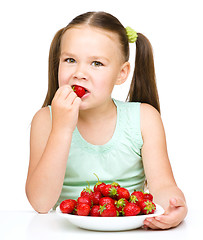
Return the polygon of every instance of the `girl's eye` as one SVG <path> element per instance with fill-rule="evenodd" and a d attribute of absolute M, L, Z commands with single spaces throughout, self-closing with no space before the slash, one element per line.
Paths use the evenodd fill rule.
<path fill-rule="evenodd" d="M 97 61 L 93 61 L 91 65 L 96 67 L 103 66 L 103 64 L 101 62 Z"/>
<path fill-rule="evenodd" d="M 75 63 L 75 59 L 71 58 L 68 58 L 64 60 L 67 62 L 70 63 Z"/>

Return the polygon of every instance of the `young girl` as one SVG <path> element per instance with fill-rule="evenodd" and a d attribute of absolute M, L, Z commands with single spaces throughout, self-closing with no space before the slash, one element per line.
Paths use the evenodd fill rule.
<path fill-rule="evenodd" d="M 128 188 L 131 193 L 135 189 L 143 189 L 145 178 L 147 179 L 149 190 L 154 196 L 154 201 L 159 204 L 165 209 L 165 213 L 158 217 L 149 217 L 144 221 L 145 226 L 154 229 L 165 229 L 177 226 L 186 216 L 187 210 L 184 195 L 177 186 L 173 176 L 167 153 L 165 134 L 160 115 L 160 108 L 156 84 L 152 48 L 147 38 L 143 35 L 123 26 L 115 17 L 104 12 L 88 12 L 73 19 L 68 25 L 57 32 L 50 47 L 49 64 L 49 82 L 47 95 L 42 108 L 35 114 L 31 126 L 30 153 L 30 160 L 26 185 L 26 194 L 33 208 L 40 213 L 46 213 L 52 208 L 58 205 L 63 200 L 69 198 L 77 198 L 82 189 L 86 187 L 88 180 L 92 187 L 97 181 L 93 173 L 95 173 L 106 183 L 116 181 L 122 186 Z M 122 102 L 111 98 L 111 94 L 115 85 L 119 85 L 125 82 L 130 72 L 129 55 L 129 42 L 135 42 L 136 48 L 135 69 L 128 97 L 130 102 Z M 85 90 L 85 95 L 79 98 L 73 90 L 72 86 L 82 86 Z"/>

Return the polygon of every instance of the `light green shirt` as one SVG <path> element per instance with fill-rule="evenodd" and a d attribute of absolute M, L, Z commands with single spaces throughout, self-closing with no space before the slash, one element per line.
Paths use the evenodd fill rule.
<path fill-rule="evenodd" d="M 56 207 L 62 201 L 69 198 L 76 199 L 79 197 L 80 193 L 87 185 L 87 180 L 90 184 L 91 188 L 96 184 L 97 180 L 93 173 L 95 173 L 99 176 L 100 180 L 106 183 L 118 182 L 121 186 L 126 188 L 131 192 L 134 190 L 144 189 L 145 176 L 142 161 L 141 150 L 143 143 L 140 127 L 140 103 L 136 102 L 123 102 L 113 99 L 114 102 L 117 108 L 117 121 L 114 133 L 110 141 L 103 145 L 93 145 L 87 142 L 80 134 L 77 128 L 77 126 L 73 133 L 72 140 L 68 158 L 65 176 L 61 194 L 57 202 Z M 51 105 L 50 108 L 51 113 Z"/>

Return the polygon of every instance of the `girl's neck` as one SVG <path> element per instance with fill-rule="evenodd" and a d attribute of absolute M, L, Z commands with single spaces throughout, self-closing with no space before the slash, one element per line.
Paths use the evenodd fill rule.
<path fill-rule="evenodd" d="M 103 145 L 107 143 L 112 137 L 114 133 L 116 127 L 117 117 L 117 110 L 115 105 L 112 99 L 109 100 L 111 101 L 107 101 L 101 106 L 90 110 L 80 111 L 77 126 L 78 130 L 83 138 L 84 139 L 89 143 L 95 145 Z"/>
<path fill-rule="evenodd" d="M 116 107 L 112 99 L 109 99 L 111 100 L 105 102 L 102 106 L 86 110 L 81 110 L 79 113 L 79 117 L 78 121 L 81 122 L 85 122 L 90 124 L 94 122 L 94 123 L 97 122 L 102 121 L 110 116 L 110 115 L 115 114 L 116 110 Z"/>

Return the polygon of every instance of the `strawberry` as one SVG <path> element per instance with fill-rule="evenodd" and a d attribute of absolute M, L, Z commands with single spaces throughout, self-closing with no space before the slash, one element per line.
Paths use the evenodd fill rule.
<path fill-rule="evenodd" d="M 99 217 L 100 215 L 100 206 L 99 205 L 95 205 L 91 208 L 90 212 L 90 216 L 95 216 Z"/>
<path fill-rule="evenodd" d="M 139 206 L 137 204 L 133 203 L 127 203 L 125 207 L 123 208 L 122 212 L 124 216 L 135 216 L 139 214 L 141 210 Z"/>
<path fill-rule="evenodd" d="M 108 184 L 104 186 L 101 191 L 104 196 L 107 197 L 115 198 L 117 195 L 117 189 L 110 184 Z"/>
<path fill-rule="evenodd" d="M 116 188 L 116 189 L 120 188 L 120 186 L 117 182 L 113 182 L 111 185 L 111 186 Z"/>
<path fill-rule="evenodd" d="M 125 188 L 120 187 L 120 188 L 117 189 L 117 199 L 125 198 L 127 201 L 130 197 L 130 194 L 128 190 Z"/>
<path fill-rule="evenodd" d="M 83 197 L 79 197 L 77 200 L 77 203 L 80 204 L 87 204 L 91 207 L 93 204 L 93 203 L 90 197 L 88 196 L 81 196 Z"/>
<path fill-rule="evenodd" d="M 156 206 L 151 200 L 147 199 L 143 199 L 143 200 L 139 202 L 139 205 L 141 209 L 141 212 L 144 214 L 150 214 L 154 213 L 155 209 L 156 211 Z"/>
<path fill-rule="evenodd" d="M 135 203 L 138 202 L 142 201 L 144 198 L 144 193 L 140 191 L 135 191 L 131 194 L 129 202 Z"/>
<path fill-rule="evenodd" d="M 153 197 L 152 194 L 148 193 L 144 193 L 144 199 L 148 199 L 152 201 L 153 201 Z"/>
<path fill-rule="evenodd" d="M 85 196 L 89 196 L 92 201 L 93 196 L 93 192 L 90 188 L 90 186 L 88 182 L 88 187 L 87 187 L 82 191 L 80 195 L 81 197 Z"/>
<path fill-rule="evenodd" d="M 99 200 L 103 197 L 102 196 L 101 192 L 97 191 L 95 192 L 93 192 L 92 196 L 92 200 L 94 205 L 98 205 L 99 204 Z"/>
<path fill-rule="evenodd" d="M 88 216 L 90 212 L 90 205 L 83 203 L 79 204 L 78 203 L 77 210 L 77 214 L 80 216 Z"/>
<path fill-rule="evenodd" d="M 112 198 L 108 197 L 104 197 L 99 200 L 99 205 L 104 206 L 102 205 L 109 204 L 114 204 L 114 200 Z"/>
<path fill-rule="evenodd" d="M 60 209 L 62 213 L 68 213 L 68 214 L 73 212 L 74 209 L 77 203 L 75 200 L 71 199 L 67 199 L 67 200 L 62 201 L 60 205 Z"/>
<path fill-rule="evenodd" d="M 125 198 L 123 198 L 119 199 L 117 202 L 116 200 L 114 204 L 116 208 L 116 210 L 120 213 L 122 213 L 122 209 L 125 207 L 128 202 Z"/>
<path fill-rule="evenodd" d="M 81 86 L 75 85 L 72 87 L 73 91 L 77 94 L 77 96 L 81 98 L 84 94 L 85 96 L 86 90 Z"/>
<path fill-rule="evenodd" d="M 100 211 L 101 217 L 115 217 L 117 216 L 117 212 L 115 207 L 114 204 L 106 204 L 102 206 L 100 206 Z"/>
<path fill-rule="evenodd" d="M 94 192 L 98 192 L 96 191 L 101 192 L 102 188 L 106 185 L 105 183 L 100 181 L 97 175 L 95 173 L 93 174 L 97 177 L 98 181 L 95 185 L 94 188 Z"/>

